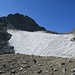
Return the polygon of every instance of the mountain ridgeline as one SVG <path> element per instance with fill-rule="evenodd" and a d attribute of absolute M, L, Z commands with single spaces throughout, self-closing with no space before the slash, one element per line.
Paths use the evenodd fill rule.
<path fill-rule="evenodd" d="M 2 25 L 2 26 L 10 28 L 14 28 L 13 27 L 20 30 L 31 31 L 41 31 L 41 30 L 45 31 L 46 29 L 44 27 L 40 27 L 33 19 L 27 16 L 22 15 L 22 14 L 17 13 L 15 14 L 10 14 L 6 17 L 2 17 L 0 18 L 0 22 L 3 22 L 1 23 Z"/>
<path fill-rule="evenodd" d="M 48 33 L 58 34 L 56 33 L 58 32 L 50 31 L 46 30 L 45 28 L 38 25 L 33 19 L 28 16 L 25 16 L 21 14 L 17 13 L 15 14 L 9 14 L 7 17 L 3 16 L 5 17 L 0 17 L 0 26 L 5 27 L 8 29 L 13 29 L 13 28 L 26 31 L 32 31 L 30 32 L 37 31 L 44 31 Z"/>

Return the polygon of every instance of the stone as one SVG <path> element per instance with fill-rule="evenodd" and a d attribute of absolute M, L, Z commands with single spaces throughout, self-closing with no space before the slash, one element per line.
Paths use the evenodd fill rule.
<path fill-rule="evenodd" d="M 10 69 L 14 68 L 12 67 L 14 66 L 10 66 Z"/>
<path fill-rule="evenodd" d="M 4 72 L 5 71 L 1 71 L 0 69 L 0 74 L 3 74 Z"/>
<path fill-rule="evenodd" d="M 27 66 L 25 65 L 20 65 L 24 68 Z"/>
<path fill-rule="evenodd" d="M 69 60 L 70 63 L 75 62 L 73 60 Z"/>
<path fill-rule="evenodd" d="M 66 72 L 66 68 L 62 68 L 62 73 L 65 74 Z"/>
<path fill-rule="evenodd" d="M 23 70 L 23 67 L 22 67 L 18 70 L 21 71 Z"/>
<path fill-rule="evenodd" d="M 61 63 L 61 65 L 65 65 L 65 63 Z"/>
<path fill-rule="evenodd" d="M 38 64 L 38 66 L 44 66 L 42 64 Z"/>
<path fill-rule="evenodd" d="M 54 73 L 52 72 L 50 72 L 50 75 Z"/>
<path fill-rule="evenodd" d="M 27 64 L 27 61 L 22 61 L 22 64 Z"/>
<path fill-rule="evenodd" d="M 2 68 L 6 68 L 6 64 L 4 64 L 3 63 Z"/>
<path fill-rule="evenodd" d="M 71 40 L 71 41 L 75 41 L 75 37 L 74 36 Z"/>
<path fill-rule="evenodd" d="M 54 72 L 58 71 L 58 70 L 54 68 L 53 72 L 54 70 Z"/>
<path fill-rule="evenodd" d="M 43 70 L 38 70 L 38 74 L 40 74 L 42 71 Z"/>
<path fill-rule="evenodd" d="M 13 69 L 12 68 L 11 73 L 16 73 L 16 71 L 17 70 Z"/>
<path fill-rule="evenodd" d="M 71 72 L 75 73 L 73 72 L 75 72 L 75 68 L 74 68 L 70 70 L 72 71 Z"/>
<path fill-rule="evenodd" d="M 33 61 L 35 65 L 37 62 L 34 58 Z"/>
<path fill-rule="evenodd" d="M 71 75 L 75 75 L 75 73 L 71 73 Z"/>
<path fill-rule="evenodd" d="M 30 65 L 26 64 L 24 65 L 20 65 L 23 67 L 21 68 L 26 68 L 26 69 L 30 67 Z"/>
<path fill-rule="evenodd" d="M 11 60 L 7 60 L 8 63 L 11 63 L 13 61 Z"/>
<path fill-rule="evenodd" d="M 43 70 L 42 73 L 44 74 L 50 72 L 47 70 Z"/>

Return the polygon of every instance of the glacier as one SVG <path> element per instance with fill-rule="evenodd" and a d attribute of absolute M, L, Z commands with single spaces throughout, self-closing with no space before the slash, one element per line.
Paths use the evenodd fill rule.
<path fill-rule="evenodd" d="M 10 40 L 9 41 L 9 45 L 14 46 L 15 53 L 24 54 L 32 55 L 41 56 L 53 56 L 57 57 L 70 58 L 75 58 L 75 42 L 70 40 L 75 36 L 72 34 L 56 34 L 46 33 L 43 31 L 30 32 L 18 30 L 8 30 L 6 31 L 12 35 L 12 36 Z"/>

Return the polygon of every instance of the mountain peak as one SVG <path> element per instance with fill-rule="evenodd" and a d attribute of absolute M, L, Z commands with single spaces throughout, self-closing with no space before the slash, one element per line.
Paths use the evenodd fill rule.
<path fill-rule="evenodd" d="M 13 14 L 10 14 L 6 17 L 0 17 L 0 26 L 7 27 L 11 26 L 9 27 L 11 28 L 13 27 L 20 30 L 31 31 L 45 31 L 46 29 L 45 28 L 38 25 L 33 19 L 26 15 L 25 17 L 24 15 L 17 13 Z"/>
<path fill-rule="evenodd" d="M 13 14 L 9 14 L 7 17 L 7 18 L 10 23 L 11 24 L 17 29 L 28 31 L 36 31 L 47 30 L 45 28 L 38 25 L 33 19 L 28 16 L 25 16 L 21 14 L 17 13 Z"/>

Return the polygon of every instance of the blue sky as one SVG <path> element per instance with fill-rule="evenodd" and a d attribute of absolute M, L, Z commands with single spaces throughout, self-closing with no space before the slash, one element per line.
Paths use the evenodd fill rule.
<path fill-rule="evenodd" d="M 14 14 L 12 13 L 17 13 L 17 12 L 21 14 L 27 15 L 34 19 L 39 25 L 45 27 L 46 29 L 58 32 L 68 32 L 74 29 L 75 27 L 75 0 L 1 0 L 0 3 L 0 16 L 6 16 L 11 13 Z"/>

